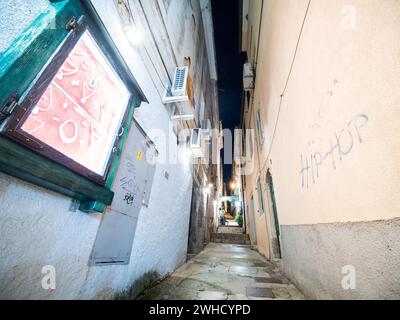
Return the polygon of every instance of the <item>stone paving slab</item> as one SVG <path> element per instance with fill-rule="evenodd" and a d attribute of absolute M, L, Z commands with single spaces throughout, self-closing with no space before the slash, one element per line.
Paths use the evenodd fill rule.
<path fill-rule="evenodd" d="M 249 246 L 211 243 L 198 255 L 194 257 L 169 277 L 154 287 L 146 291 L 139 299 L 150 300 L 264 300 L 280 299 L 297 300 L 305 300 L 304 296 L 282 273 L 279 263 L 271 263 L 255 251 L 251 250 Z"/>
<path fill-rule="evenodd" d="M 256 277 L 255 280 L 258 283 L 268 283 L 283 284 L 283 280 L 278 278 L 272 277 Z"/>
<path fill-rule="evenodd" d="M 210 291 L 202 291 L 204 292 L 199 292 L 199 294 L 197 296 L 196 300 L 226 300 L 228 299 L 228 295 L 226 292 Z"/>
<path fill-rule="evenodd" d="M 268 288 L 259 288 L 255 287 L 257 288 L 246 288 L 246 296 L 250 297 L 269 298 L 275 298 L 275 296 L 272 289 Z"/>

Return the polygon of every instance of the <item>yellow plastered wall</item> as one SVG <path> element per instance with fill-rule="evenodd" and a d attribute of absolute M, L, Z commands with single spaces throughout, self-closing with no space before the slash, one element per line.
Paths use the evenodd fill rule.
<path fill-rule="evenodd" d="M 282 101 L 276 133 L 271 154 L 280 224 L 285 225 L 312 224 L 337 222 L 382 220 L 400 216 L 400 137 L 398 130 L 400 123 L 400 0 L 313 0 L 310 5 L 292 72 Z M 290 69 L 298 37 L 309 0 L 265 0 L 254 106 L 251 116 L 253 120 L 258 106 L 261 110 L 267 145 L 261 152 L 261 168 L 265 167 L 279 110 L 280 101 Z M 247 185 L 254 187 L 257 178 L 256 174 L 247 178 Z"/>

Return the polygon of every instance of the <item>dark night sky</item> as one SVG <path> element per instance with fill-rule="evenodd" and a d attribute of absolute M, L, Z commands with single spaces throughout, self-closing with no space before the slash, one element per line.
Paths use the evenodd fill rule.
<path fill-rule="evenodd" d="M 243 87 L 242 80 L 243 64 L 245 61 L 245 55 L 240 52 L 240 48 L 239 33 L 241 29 L 239 25 L 240 21 L 239 0 L 212 0 L 212 3 L 215 37 L 217 52 L 218 78 L 220 113 L 224 129 L 231 129 L 233 134 L 234 127 L 240 125 L 241 101 Z M 231 165 L 224 165 L 224 182 L 230 181 L 231 176 Z"/>

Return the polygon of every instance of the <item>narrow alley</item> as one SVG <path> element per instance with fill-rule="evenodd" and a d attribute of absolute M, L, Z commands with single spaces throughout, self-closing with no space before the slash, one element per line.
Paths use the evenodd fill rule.
<path fill-rule="evenodd" d="M 273 263 L 268 261 L 248 245 L 210 243 L 202 252 L 194 257 L 165 280 L 154 287 L 147 290 L 139 299 L 154 300 L 267 300 L 273 299 L 288 300 L 304 300 L 305 298 L 301 293 L 283 274 L 279 262 Z"/>

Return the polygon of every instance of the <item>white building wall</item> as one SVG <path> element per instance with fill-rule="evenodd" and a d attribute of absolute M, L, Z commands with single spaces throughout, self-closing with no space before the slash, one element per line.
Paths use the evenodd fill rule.
<path fill-rule="evenodd" d="M 0 53 L 4 51 L 15 38 L 25 30 L 40 12 L 46 9 L 48 5 L 48 0 L 30 0 L 26 1 L 16 0 L 0 0 L 0 18 L 2 23 L 0 25 Z"/>
<path fill-rule="evenodd" d="M 156 170 L 149 207 L 141 210 L 135 236 L 130 265 L 124 266 L 89 267 L 88 262 L 102 215 L 87 215 L 70 209 L 72 203 L 71 199 L 24 182 L 0 173 L 0 298 L 12 299 L 16 298 L 31 299 L 86 299 L 111 297 L 114 293 L 123 290 L 147 273 L 155 272 L 164 277 L 185 262 L 186 257 L 192 185 L 191 166 L 182 164 L 159 164 Z M 160 145 L 161 141 L 148 130 L 156 127 L 172 134 L 168 113 L 159 96 L 137 51 L 130 46 L 123 33 L 113 1 L 95 0 L 93 2 L 116 44 L 150 103 L 141 105 L 139 122 L 152 138 L 161 154 L 165 148 Z M 41 288 L 42 275 L 41 270 L 44 265 L 53 265 L 56 269 L 57 290 L 47 291 Z M 1 35 L 0 48 L 5 49 L 18 34 L 14 31 L 13 25 L 20 26 L 18 19 L 10 21 L 10 27 L 2 32 L 5 36 Z M 22 13 L 24 21 L 32 21 L 43 8 L 43 1 L 30 1 L 30 14 Z M 19 3 L 23 9 L 26 1 L 15 0 L 12 7 L 4 6 L 14 11 Z M 7 11 L 0 10 L 0 18 L 7 15 Z M 169 179 L 164 178 L 167 171 Z"/>

